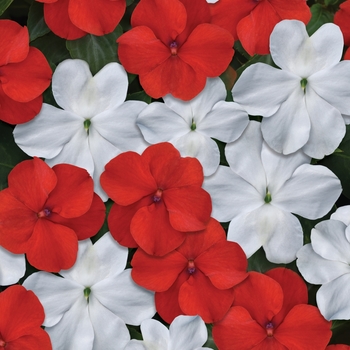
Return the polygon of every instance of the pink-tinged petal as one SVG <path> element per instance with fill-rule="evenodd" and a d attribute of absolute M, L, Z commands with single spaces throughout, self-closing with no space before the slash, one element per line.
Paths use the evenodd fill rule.
<path fill-rule="evenodd" d="M 187 20 L 186 10 L 183 4 L 178 0 L 170 0 L 166 1 L 160 0 L 142 0 L 136 7 L 132 15 L 131 21 L 132 27 L 143 26 L 149 27 L 154 33 L 156 37 L 162 41 L 165 45 L 169 45 L 185 28 Z"/>
<path fill-rule="evenodd" d="M 157 189 L 157 185 L 151 173 L 147 164 L 140 155 L 134 152 L 125 152 L 112 159 L 105 167 L 105 171 L 101 174 L 100 181 L 102 187 L 111 199 L 118 204 L 125 206 L 132 204 L 144 197 L 149 195 L 151 196 Z"/>
<path fill-rule="evenodd" d="M 233 306 L 222 320 L 214 324 L 213 331 L 213 337 L 216 345 L 221 349 L 238 349 L 242 350 L 257 349 L 254 347 L 266 339 L 266 330 L 255 320 L 251 316 L 245 308 L 240 306 Z"/>
<path fill-rule="evenodd" d="M 51 30 L 58 36 L 65 39 L 69 40 L 73 40 L 78 39 L 88 34 L 74 25 L 71 20 L 68 13 L 68 9 L 70 0 L 60 0 L 58 1 L 45 1 L 44 10 L 44 18 L 46 23 Z"/>
<path fill-rule="evenodd" d="M 28 102 L 33 100 L 42 94 L 50 84 L 52 75 L 52 71 L 45 57 L 38 49 L 31 47 L 29 50 L 28 56 L 22 61 L 18 63 L 12 63 L 2 67 L 0 67 L 0 80 L 4 93 L 15 101 L 22 102 Z"/>
<path fill-rule="evenodd" d="M 165 256 L 161 257 L 153 256 L 146 254 L 142 249 L 138 249 L 134 255 L 131 262 L 133 268 L 131 274 L 135 282 L 146 289 L 158 292 L 163 292 L 168 290 L 175 282 L 187 265 L 187 260 L 183 255 L 176 251 L 173 251 Z"/>
<path fill-rule="evenodd" d="M 53 191 L 57 184 L 57 177 L 55 173 L 45 162 L 40 159 L 35 157 L 34 159 L 24 161 L 15 166 L 8 176 L 8 180 L 9 190 L 14 197 L 15 197 L 30 209 L 37 213 L 42 210 L 45 203 L 51 192 Z"/>
<path fill-rule="evenodd" d="M 78 242 L 77 237 L 74 231 L 68 227 L 56 224 L 44 218 L 37 221 L 31 238 L 28 242 L 26 254 L 29 263 L 38 269 L 50 272 L 58 272 L 63 269 L 70 269 L 76 261 L 78 249 Z"/>
<path fill-rule="evenodd" d="M 210 279 L 206 276 L 197 268 L 189 278 L 189 279 L 183 283 L 179 290 L 179 304 L 182 311 L 188 315 L 199 315 L 203 319 L 205 323 L 212 323 L 221 320 L 228 311 L 233 301 L 234 296 L 233 292 L 233 288 L 222 290 L 218 289 L 211 283 Z"/>
<path fill-rule="evenodd" d="M 223 241 L 215 244 L 195 259 L 194 263 L 210 280 L 215 287 L 219 289 L 228 289 L 238 284 L 248 277 L 246 270 L 247 268 L 247 261 L 245 253 L 237 243 L 227 241 Z"/>
<path fill-rule="evenodd" d="M 234 41 L 231 35 L 225 30 L 217 26 L 207 23 L 199 25 L 192 31 L 187 40 L 181 47 L 178 52 L 179 58 L 195 69 L 197 71 L 202 73 L 207 77 L 214 77 L 218 76 L 225 71 L 231 60 L 234 53 L 233 46 Z"/>
<path fill-rule="evenodd" d="M 283 344 L 289 349 L 302 349 L 315 350 L 324 349 L 327 345 L 332 335 L 330 328 L 331 326 L 331 322 L 326 321 L 315 306 L 307 305 L 296 305 L 286 316 L 284 320 L 275 331 L 274 336 L 279 342 Z"/>
<path fill-rule="evenodd" d="M 151 255 L 162 256 L 170 252 L 180 246 L 186 238 L 186 233 L 178 231 L 172 227 L 169 221 L 169 215 L 165 205 L 162 201 L 156 202 L 148 206 L 143 207 L 136 212 L 131 222 L 130 229 L 132 235 L 138 245 L 147 253 Z"/>
<path fill-rule="evenodd" d="M 57 177 L 57 184 L 55 188 L 51 193 L 45 205 L 49 210 L 56 213 L 65 218 L 71 218 L 78 217 L 86 213 L 91 206 L 93 198 L 93 180 L 85 169 L 68 164 L 57 164 L 52 169 L 55 173 Z"/>
<path fill-rule="evenodd" d="M 120 21 L 125 12 L 126 4 L 125 0 L 98 0 L 100 1 L 92 0 L 87 1 L 85 0 L 69 0 L 68 15 L 73 24 L 84 31 L 96 35 L 101 36 L 112 32 Z"/>
<path fill-rule="evenodd" d="M 209 193 L 202 189 L 195 186 L 185 186 L 187 187 L 174 188 L 164 191 L 163 196 L 165 205 L 169 215 L 169 220 L 172 227 L 183 232 L 204 230 L 209 220 L 212 209 L 211 201 Z"/>
<path fill-rule="evenodd" d="M 27 56 L 29 51 L 29 35 L 27 27 L 23 27 L 14 21 L 2 19 L 0 22 L 0 29 L 1 33 L 0 42 L 0 67 L 10 63 L 20 62 L 24 60 Z"/>

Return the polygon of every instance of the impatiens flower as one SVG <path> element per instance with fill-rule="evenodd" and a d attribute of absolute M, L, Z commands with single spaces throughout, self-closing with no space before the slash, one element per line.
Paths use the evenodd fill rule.
<path fill-rule="evenodd" d="M 134 10 L 131 19 L 132 29 L 125 33 L 116 40 L 119 44 L 118 53 L 120 61 L 127 71 L 139 75 L 140 82 L 146 93 L 154 98 L 159 98 L 169 93 L 178 99 L 188 100 L 192 99 L 204 88 L 207 77 L 217 77 L 226 70 L 233 56 L 233 39 L 229 32 L 224 29 L 210 23 L 211 17 L 209 7 L 205 0 L 141 0 Z"/>
<path fill-rule="evenodd" d="M 177 150 L 169 143 L 160 143 L 149 147 L 140 155 L 134 152 L 125 152 L 111 160 L 106 166 L 100 180 L 103 188 L 114 202 L 108 218 L 109 227 L 112 235 L 120 244 L 129 247 L 140 247 L 149 254 L 162 256 L 170 252 L 182 244 L 186 237 L 188 232 L 204 230 L 209 220 L 212 207 L 209 194 L 201 188 L 203 181 L 203 173 L 202 168 L 198 160 L 194 158 L 182 158 Z"/>
<path fill-rule="evenodd" d="M 24 161 L 15 166 L 8 176 L 8 188 L 0 191 L 0 245 L 11 252 L 17 254 L 25 253 L 30 264 L 39 269 L 55 272 L 72 267 L 76 260 L 78 247 L 78 240 L 85 239 L 96 234 L 104 222 L 105 214 L 105 208 L 102 201 L 93 191 L 93 180 L 85 170 L 68 164 L 61 164 L 51 168 L 43 161 L 38 158 L 31 160 Z"/>
<path fill-rule="evenodd" d="M 70 40 L 78 39 L 89 33 L 100 36 L 110 33 L 115 29 L 125 12 L 126 4 L 126 0 L 75 0 L 35 0 L 44 4 L 44 18 L 47 25 L 57 36 Z"/>
<path fill-rule="evenodd" d="M 311 219 L 319 218 L 329 212 L 342 191 L 340 181 L 330 170 L 323 166 L 309 165 L 310 159 L 300 151 L 288 156 L 274 152 L 263 140 L 260 129 L 260 123 L 251 121 L 247 128 L 238 140 L 225 146 L 225 154 L 230 167 L 220 166 L 215 174 L 205 179 L 204 188 L 210 193 L 213 204 L 212 216 L 222 222 L 231 221 L 228 231 L 228 240 L 239 243 L 249 258 L 263 245 L 268 260 L 275 263 L 288 263 L 295 260 L 297 251 L 303 246 L 303 232 L 300 222 L 292 213 Z"/>
<path fill-rule="evenodd" d="M 234 141 L 240 136 L 247 125 L 249 120 L 246 111 L 233 102 L 225 102 L 226 94 L 225 86 L 219 77 L 211 79 L 207 79 L 207 83 L 205 89 L 193 99 L 189 101 L 184 101 L 177 99 L 170 95 L 163 97 L 165 103 L 155 102 L 148 105 L 139 115 L 137 119 L 137 124 L 141 131 L 146 141 L 152 144 L 167 141 L 173 144 L 180 152 L 182 156 L 196 157 L 201 162 L 205 176 L 213 174 L 216 170 L 220 161 L 220 154 L 219 149 L 216 143 L 211 137 L 217 139 L 226 143 Z"/>
<path fill-rule="evenodd" d="M 130 339 L 129 332 L 125 324 L 138 325 L 144 320 L 150 318 L 155 314 L 154 295 L 138 286 L 133 282 L 130 275 L 131 269 L 124 270 L 127 262 L 128 249 L 120 246 L 107 232 L 93 246 L 89 239 L 79 242 L 79 249 L 77 262 L 71 269 L 59 271 L 60 276 L 44 272 L 38 272 L 31 275 L 24 282 L 25 287 L 34 291 L 43 305 L 45 312 L 44 326 L 50 336 L 54 349 L 95 350 L 107 349 L 122 350 Z"/>
<path fill-rule="evenodd" d="M 269 46 L 269 38 L 272 31 L 277 23 L 285 19 L 292 19 L 299 20 L 307 24 L 311 17 L 310 9 L 305 0 L 220 0 L 215 5 L 211 5 L 212 20 L 211 23 L 216 24 L 226 29 L 232 34 L 234 38 L 239 40 L 244 48 L 251 56 L 257 53 L 261 55 L 270 53 Z"/>
<path fill-rule="evenodd" d="M 262 131 L 264 139 L 271 148 L 280 153 L 289 154 L 301 149 L 309 156 L 315 158 L 322 158 L 326 155 L 331 154 L 338 146 L 345 134 L 345 124 L 341 114 L 350 115 L 350 61 L 340 61 L 343 50 L 343 38 L 339 27 L 331 23 L 324 24 L 309 38 L 303 22 L 286 20 L 277 24 L 271 35 L 270 42 L 271 55 L 275 63 L 281 70 L 262 63 L 254 64 L 248 67 L 239 78 L 232 90 L 234 100 L 243 106 L 250 115 L 263 115 L 262 126 Z"/>
<path fill-rule="evenodd" d="M 26 266 L 24 254 L 14 254 L 8 251 L 0 246 L 0 284 L 1 286 L 13 284 L 17 282 L 20 278 L 24 276 L 26 270 Z"/>
<path fill-rule="evenodd" d="M 13 124 L 24 123 L 34 118 L 39 112 L 42 106 L 42 94 L 50 84 L 52 73 L 51 69 L 45 57 L 37 48 L 29 47 L 29 36 L 27 27 L 23 27 L 13 21 L 1 19 L 0 25 L 0 119 L 8 123 Z"/>
<path fill-rule="evenodd" d="M 349 345 L 339 344 L 334 344 L 336 345 L 331 345 L 327 346 L 326 350 L 350 350 L 350 346 Z"/>
<path fill-rule="evenodd" d="M 297 265 L 305 280 L 313 284 L 322 285 L 316 295 L 317 304 L 323 316 L 328 320 L 343 319 L 350 319 L 350 304 L 348 290 L 350 282 L 350 206 L 340 208 L 331 216 L 331 220 L 323 221 L 317 224 L 311 232 L 311 244 L 307 244 L 300 249 L 297 255 Z"/>
<path fill-rule="evenodd" d="M 41 327 L 45 317 L 43 308 L 35 294 L 31 291 L 27 291 L 23 286 L 16 285 L 8 288 L 4 291 L 0 293 L 0 308 L 1 312 L 0 323 L 0 349 L 9 350 L 32 350 L 36 349 L 45 350 L 51 350 L 52 348 L 49 336 Z"/>
<path fill-rule="evenodd" d="M 238 244 L 227 241 L 225 232 L 217 220 L 211 219 L 205 231 L 188 234 L 183 244 L 175 250 L 162 257 L 152 256 L 139 249 L 135 253 L 131 263 L 133 267 L 132 276 L 136 283 L 148 289 L 156 292 L 155 299 L 157 312 L 166 322 L 171 323 L 175 317 L 182 314 L 191 315 L 199 315 L 207 324 L 222 319 L 232 304 L 233 300 L 233 287 L 243 281 L 248 275 L 246 271 L 247 261 L 244 253 Z"/>
<path fill-rule="evenodd" d="M 174 320 L 170 325 L 169 329 L 160 322 L 153 319 L 144 320 L 141 324 L 141 330 L 143 338 L 143 341 L 131 340 L 127 345 L 124 350 L 198 350 L 211 349 L 200 347 L 206 342 L 208 337 L 207 333 L 207 329 L 202 319 L 198 316 L 182 316 L 182 315 L 175 318 Z"/>
<path fill-rule="evenodd" d="M 31 156 L 44 157 L 50 166 L 61 163 L 69 163 L 86 169 L 94 180 L 95 191 L 105 202 L 108 198 L 100 186 L 99 178 L 104 169 L 105 164 L 119 153 L 130 150 L 141 152 L 147 145 L 135 123 L 136 117 L 147 104 L 140 101 L 125 101 L 128 85 L 127 75 L 123 67 L 117 63 L 109 63 L 94 76 L 90 72 L 88 64 L 81 60 L 66 60 L 58 65 L 53 76 L 52 87 L 54 96 L 57 103 L 63 110 L 45 103 L 40 114 L 29 123 L 16 127 L 14 131 L 15 140 L 19 147 Z"/>
<path fill-rule="evenodd" d="M 334 23 L 339 26 L 343 34 L 344 39 L 344 43 L 346 46 L 350 46 L 350 1 L 346 0 L 346 1 L 340 4 L 339 6 L 339 10 L 335 13 L 334 18 Z"/>
<path fill-rule="evenodd" d="M 215 324 L 213 328 L 213 339 L 220 350 L 229 350 L 233 349 L 246 350 L 260 350 L 264 349 L 283 350 L 294 350 L 298 349 L 317 350 L 325 349 L 331 337 L 332 333 L 330 329 L 332 323 L 326 321 L 315 306 L 307 305 L 308 299 L 308 292 L 304 281 L 293 271 L 283 268 L 278 268 L 268 271 L 265 275 L 255 272 L 250 272 L 248 278 L 234 289 L 234 304 L 223 320 Z"/>

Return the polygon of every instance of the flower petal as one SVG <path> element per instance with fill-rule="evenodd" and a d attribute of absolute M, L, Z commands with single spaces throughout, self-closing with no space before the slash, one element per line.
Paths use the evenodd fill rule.
<path fill-rule="evenodd" d="M 141 329 L 143 340 L 144 338 L 145 346 L 147 347 L 146 343 L 155 343 L 161 349 L 167 349 L 170 341 L 170 337 L 168 328 L 160 322 L 156 320 L 152 319 L 147 319 L 149 320 L 144 320 L 141 325 Z"/>
<path fill-rule="evenodd" d="M 13 254 L 0 246 L 0 285 L 3 286 L 17 283 L 20 278 L 24 276 L 26 270 L 26 266 L 24 254 Z"/>

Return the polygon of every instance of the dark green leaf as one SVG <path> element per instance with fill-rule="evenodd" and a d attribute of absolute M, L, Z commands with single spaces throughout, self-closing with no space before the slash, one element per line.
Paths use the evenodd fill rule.
<path fill-rule="evenodd" d="M 212 325 L 210 324 L 205 325 L 207 326 L 208 334 L 208 338 L 207 342 L 202 346 L 205 347 L 209 347 L 211 349 L 216 350 L 218 349 L 213 339 L 212 334 Z"/>
<path fill-rule="evenodd" d="M 43 4 L 38 2 L 33 2 L 29 10 L 28 19 L 27 23 L 29 32 L 30 34 L 30 41 L 32 41 L 38 38 L 39 37 L 41 37 L 50 32 L 50 30 L 46 24 L 44 20 L 43 9 Z"/>
<path fill-rule="evenodd" d="M 315 4 L 311 6 L 311 9 L 312 17 L 310 21 L 306 26 L 308 34 L 311 36 L 316 30 L 320 28 L 323 24 L 333 22 L 333 14 L 328 11 L 325 7 L 320 4 Z"/>
<path fill-rule="evenodd" d="M 143 91 L 139 91 L 139 92 L 132 93 L 127 95 L 126 100 L 134 100 L 143 101 L 149 104 L 151 103 L 152 98 Z"/>
<path fill-rule="evenodd" d="M 143 340 L 141 333 L 139 330 L 139 327 L 133 326 L 128 326 L 129 331 L 131 339 L 142 340 Z"/>
<path fill-rule="evenodd" d="M 117 49 L 117 45 L 116 41 L 118 37 L 122 34 L 122 28 L 119 24 L 116 29 L 112 33 L 102 36 L 96 36 L 89 34 L 79 39 L 66 42 L 66 46 L 70 53 L 72 58 L 81 59 L 86 61 L 89 65 L 91 71 L 93 75 L 95 74 L 107 64 L 111 62 L 118 62 Z"/>
<path fill-rule="evenodd" d="M 14 0 L 1 0 L 0 3 L 0 14 L 1 16 L 10 5 L 13 1 Z"/>

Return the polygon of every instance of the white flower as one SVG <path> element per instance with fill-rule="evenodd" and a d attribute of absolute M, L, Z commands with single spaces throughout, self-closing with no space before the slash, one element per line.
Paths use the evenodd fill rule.
<path fill-rule="evenodd" d="M 109 63 L 93 77 L 85 61 L 68 59 L 58 65 L 53 75 L 52 82 L 53 94 L 57 103 L 63 110 L 47 104 L 43 104 L 42 110 L 32 121 L 17 126 L 14 131 L 14 138 L 19 147 L 31 156 L 44 157 L 50 166 L 60 163 L 69 163 L 86 169 L 94 179 L 95 191 L 105 202 L 108 198 L 100 185 L 99 178 L 104 169 L 105 164 L 121 152 L 130 151 L 142 152 L 147 146 L 135 122 L 138 114 L 147 104 L 140 101 L 125 101 L 128 85 L 127 75 L 123 67 L 117 63 Z"/>
<path fill-rule="evenodd" d="M 276 152 L 269 148 L 262 138 L 260 127 L 260 123 L 251 121 L 241 137 L 236 141 L 226 146 L 225 153 L 230 167 L 219 166 L 218 171 L 213 175 L 205 179 L 203 187 L 211 195 L 213 206 L 212 216 L 222 222 L 231 221 L 228 232 L 228 240 L 238 242 L 249 257 L 263 245 L 268 260 L 275 263 L 288 263 L 296 259 L 296 252 L 303 246 L 303 232 L 300 222 L 292 213 L 311 219 L 315 219 L 323 216 L 330 210 L 342 191 L 339 179 L 329 170 L 325 166 L 309 165 L 310 158 L 300 151 L 290 155 L 284 155 Z"/>
<path fill-rule="evenodd" d="M 132 340 L 125 346 L 125 350 L 191 350 L 210 349 L 201 347 L 207 340 L 207 330 L 204 321 L 198 316 L 181 316 L 176 317 L 170 325 L 169 329 L 159 322 L 153 319 L 146 320 L 141 323 L 141 330 L 144 341 Z"/>
<path fill-rule="evenodd" d="M 152 144 L 163 142 L 170 142 L 177 148 L 183 157 L 189 156 L 198 158 L 203 167 L 204 175 L 212 175 L 216 170 L 220 161 L 220 153 L 217 144 L 212 138 L 217 139 L 226 143 L 234 141 L 240 136 L 247 125 L 249 120 L 246 112 L 237 104 L 233 102 L 225 102 L 226 94 L 226 89 L 224 84 L 220 78 L 208 78 L 205 89 L 193 99 L 189 101 L 184 101 L 175 98 L 171 95 L 167 95 L 163 98 L 165 103 L 155 102 L 148 105 L 140 114 L 137 119 L 137 123 L 146 141 Z"/>
<path fill-rule="evenodd" d="M 350 278 L 350 206 L 340 208 L 332 215 L 330 220 L 323 221 L 317 224 L 311 233 L 311 244 L 307 244 L 301 248 L 297 254 L 297 266 L 306 281 L 313 284 L 322 285 L 317 292 L 316 297 L 317 304 L 322 314 L 327 320 L 344 319 L 350 319 L 350 300 L 349 296 Z"/>
<path fill-rule="evenodd" d="M 107 233 L 93 245 L 90 240 L 79 241 L 78 260 L 71 269 L 59 271 L 61 277 L 45 272 L 37 272 L 28 277 L 23 284 L 27 289 L 33 290 L 38 297 L 44 308 L 46 317 L 44 323 L 45 329 L 50 336 L 54 350 L 114 350 L 123 349 L 130 339 L 129 332 L 125 324 L 138 325 L 144 320 L 152 317 L 155 313 L 154 294 L 136 285 L 131 278 L 131 269 L 124 270 L 127 261 L 128 249 L 120 245 Z"/>
<path fill-rule="evenodd" d="M 345 134 L 345 124 L 342 114 L 350 115 L 350 61 L 340 61 L 343 49 L 343 36 L 338 26 L 328 23 L 319 28 L 310 38 L 302 22 L 293 20 L 283 20 L 276 25 L 270 37 L 270 49 L 272 58 L 279 69 L 260 63 L 249 66 L 243 73 L 232 89 L 234 100 L 245 108 L 249 114 L 263 116 L 261 129 L 265 140 L 271 148 L 280 153 L 289 154 L 301 149 L 310 157 L 319 158 L 332 153 L 338 146 Z"/>
<path fill-rule="evenodd" d="M 17 283 L 20 278 L 24 276 L 26 269 L 25 257 L 24 254 L 14 254 L 8 251 L 4 248 L 0 246 L 0 285 L 3 286 L 12 284 Z"/>

